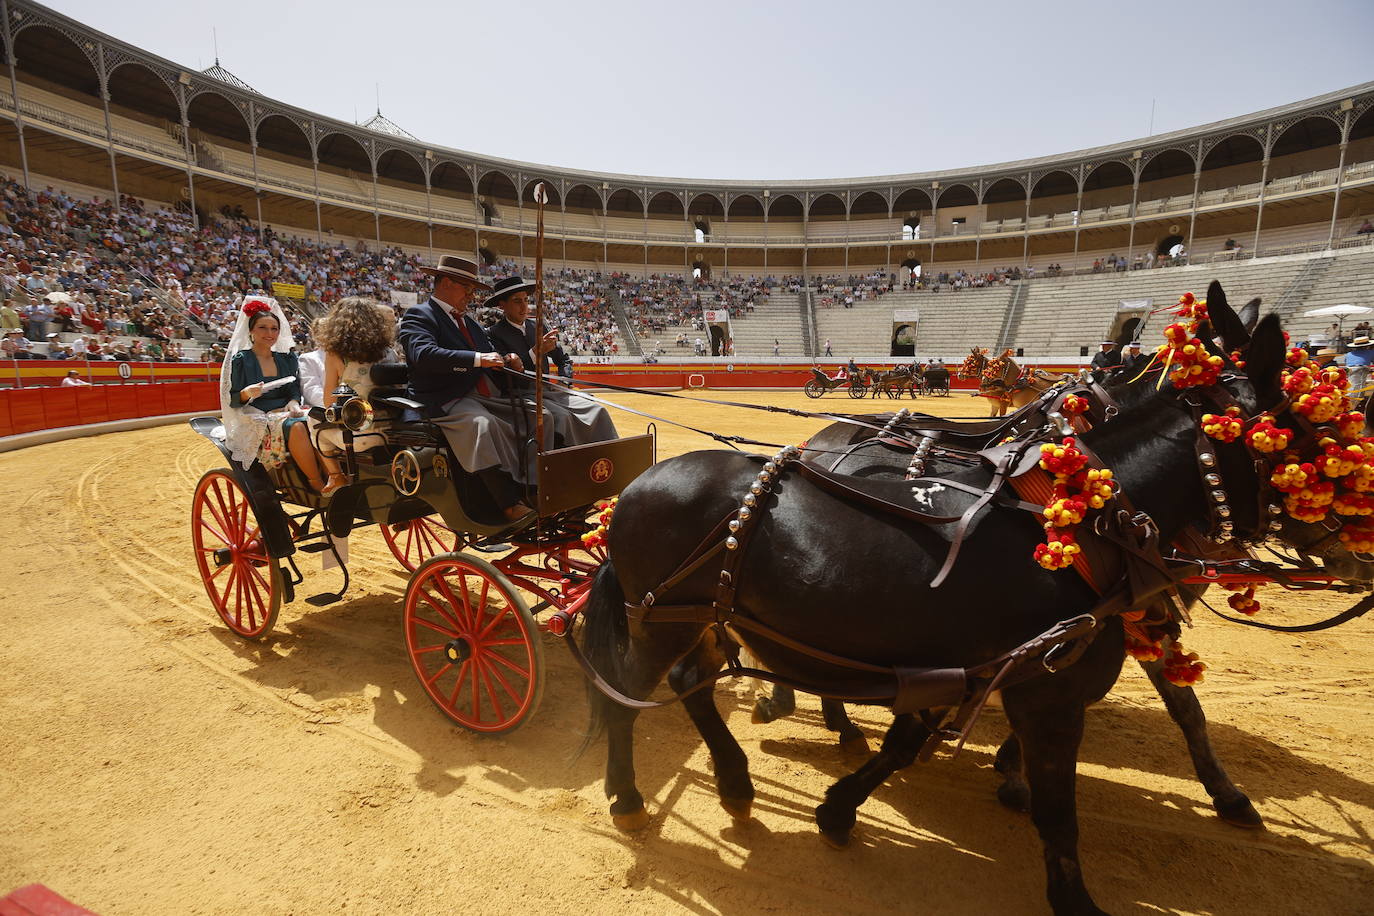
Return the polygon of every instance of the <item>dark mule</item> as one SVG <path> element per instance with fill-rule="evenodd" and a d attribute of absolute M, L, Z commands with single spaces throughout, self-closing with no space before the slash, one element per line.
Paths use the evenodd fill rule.
<path fill-rule="evenodd" d="M 983 508 L 959 558 L 938 591 L 928 591 L 949 550 L 949 527 L 921 524 L 837 494 L 785 469 L 756 501 L 750 540 L 733 578 L 732 614 L 783 634 L 773 640 L 739 629 L 748 647 L 772 672 L 841 697 L 862 695 L 865 676 L 796 648 L 798 644 L 878 667 L 971 667 L 988 662 L 1098 603 L 1095 593 L 1073 572 L 1047 572 L 1030 559 L 1044 532 L 1033 514 L 998 503 Z M 633 697 L 645 697 L 677 664 L 671 686 L 681 694 L 717 665 L 704 621 L 693 615 L 647 623 L 627 615 L 626 598 L 641 606 L 656 588 L 660 605 L 711 605 L 718 597 L 720 562 L 705 562 L 662 589 L 700 545 L 712 541 L 759 475 L 759 462 L 734 452 L 696 452 L 663 462 L 642 476 L 622 495 L 609 535 L 609 555 L 585 608 L 584 646 L 592 664 L 614 686 Z M 1078 859 L 1074 775 L 1085 707 L 1105 695 L 1119 675 L 1125 646 L 1119 618 L 1108 617 L 1074 663 L 1056 673 L 1005 686 L 1001 701 L 1018 741 L 1036 826 L 1044 843 L 1050 904 L 1057 913 L 1098 913 L 1083 881 Z M 1170 388 L 1121 403 L 1120 422 L 1105 423 L 1081 437 L 1115 474 L 1137 509 L 1151 515 L 1164 543 L 1208 517 L 1207 495 L 1194 450 L 1197 419 Z M 823 835 L 836 844 L 847 842 L 858 805 L 894 771 L 912 762 L 930 733 L 921 718 L 898 714 L 879 754 L 829 790 L 816 815 Z M 648 822 L 633 770 L 633 724 L 638 712 L 592 693 L 593 732 L 608 731 L 607 794 L 618 826 L 637 829 Z M 722 805 L 735 817 L 748 816 L 754 793 L 744 753 L 727 729 L 707 690 L 689 695 L 683 703 L 712 753 Z M 1224 387 L 1248 415 L 1277 402 L 1285 347 L 1276 317 L 1260 322 L 1248 355 L 1248 377 L 1231 374 Z M 1216 445 L 1217 469 L 1235 492 L 1259 492 L 1262 483 L 1242 445 Z M 863 481 L 864 490 L 898 504 L 912 500 L 908 481 Z M 1266 524 L 1252 500 L 1238 500 L 1231 520 L 1239 531 L 1258 531 Z M 969 467 L 946 478 L 981 489 L 991 476 L 983 467 Z M 961 507 L 959 490 L 951 490 L 943 516 Z"/>

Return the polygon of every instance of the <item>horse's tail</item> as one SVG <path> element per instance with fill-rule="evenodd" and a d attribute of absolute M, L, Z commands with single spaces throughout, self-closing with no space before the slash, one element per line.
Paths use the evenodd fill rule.
<path fill-rule="evenodd" d="M 624 656 L 628 646 L 629 630 L 625 607 L 625 596 L 612 562 L 608 557 L 599 570 L 581 614 L 584 620 L 581 630 L 581 646 L 583 653 L 595 671 L 614 687 L 621 687 Z M 587 684 L 590 718 L 586 736 L 578 752 L 579 756 L 605 730 L 609 699 L 589 680 Z"/>

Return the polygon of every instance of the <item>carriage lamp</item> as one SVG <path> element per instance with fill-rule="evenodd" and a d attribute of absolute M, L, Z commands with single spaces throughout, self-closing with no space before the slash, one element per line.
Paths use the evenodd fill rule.
<path fill-rule="evenodd" d="M 365 432 L 373 426 L 374 412 L 370 403 L 357 395 L 356 391 L 349 385 L 341 383 L 332 393 L 332 403 L 325 411 L 326 421 L 342 425 L 355 433 Z"/>

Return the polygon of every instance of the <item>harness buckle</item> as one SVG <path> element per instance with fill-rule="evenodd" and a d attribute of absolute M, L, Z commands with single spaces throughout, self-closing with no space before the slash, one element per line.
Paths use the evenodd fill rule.
<path fill-rule="evenodd" d="M 646 593 L 641 603 L 642 607 L 652 607 L 656 599 L 652 591 Z"/>

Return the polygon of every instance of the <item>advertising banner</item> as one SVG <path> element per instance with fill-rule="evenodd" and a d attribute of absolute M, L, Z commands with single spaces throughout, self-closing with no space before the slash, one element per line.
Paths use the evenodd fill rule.
<path fill-rule="evenodd" d="M 273 281 L 272 286 L 273 296 L 280 298 L 289 298 L 298 300 L 302 300 L 306 298 L 306 287 L 301 284 L 297 284 L 285 283 Z"/>

